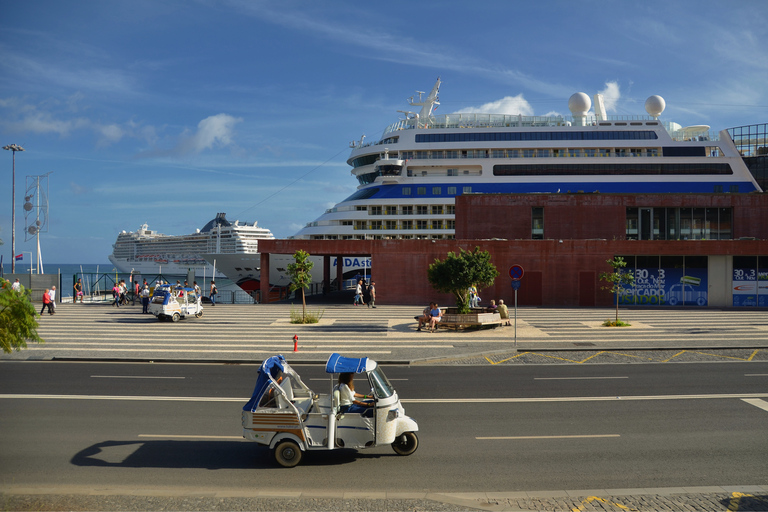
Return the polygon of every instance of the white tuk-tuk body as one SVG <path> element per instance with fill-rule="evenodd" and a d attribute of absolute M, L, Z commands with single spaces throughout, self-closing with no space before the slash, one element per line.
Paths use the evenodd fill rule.
<path fill-rule="evenodd" d="M 169 285 L 162 285 L 155 288 L 152 298 L 148 307 L 148 311 L 154 315 L 160 320 L 170 320 L 175 322 L 183 318 L 190 316 L 200 317 L 203 313 L 203 308 L 201 300 L 196 294 L 194 289 L 189 287 L 172 287 Z"/>
<path fill-rule="evenodd" d="M 326 372 L 330 374 L 330 393 L 318 395 L 308 388 L 281 355 L 270 357 L 262 363 L 253 396 L 243 408 L 242 421 L 244 438 L 266 445 L 275 450 L 275 458 L 279 464 L 288 467 L 297 465 L 303 451 L 348 448 L 360 449 L 390 444 L 398 454 L 407 455 L 413 453 L 418 445 L 416 433 L 418 426 L 414 420 L 406 416 L 397 394 L 376 362 L 369 359 L 346 358 L 333 353 L 326 364 Z M 367 392 L 370 387 L 375 405 L 362 413 L 340 413 L 334 385 L 334 376 L 339 373 L 358 373 L 357 388 Z"/>

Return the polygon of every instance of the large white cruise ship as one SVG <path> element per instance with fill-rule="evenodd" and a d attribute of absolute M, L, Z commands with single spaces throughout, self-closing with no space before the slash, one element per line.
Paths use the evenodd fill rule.
<path fill-rule="evenodd" d="M 667 104 L 660 96 L 650 96 L 645 103 L 646 116 L 607 116 L 601 95 L 595 95 L 594 110 L 589 95 L 576 92 L 567 103 L 572 116 L 532 117 L 517 115 L 464 113 L 433 115 L 441 82 L 439 77 L 429 94 L 418 92 L 420 98 L 408 100 L 411 107 L 421 107 L 419 112 L 401 111 L 405 117 L 386 128 L 378 140 L 366 143 L 364 137 L 350 144 L 352 151 L 347 161 L 358 184 L 357 191 L 302 228 L 293 238 L 315 240 L 412 239 L 451 239 L 455 231 L 455 197 L 464 193 L 747 193 L 761 190 L 725 129 L 716 134 L 706 125 L 684 126 L 659 119 Z M 241 254 L 217 258 L 218 269 L 242 286 L 259 280 L 259 255 Z M 289 255 L 271 255 L 270 277 L 280 285 L 289 283 L 283 269 L 291 260 Z M 371 273 L 369 258 L 344 260 L 345 275 Z M 314 282 L 323 279 L 321 273 L 313 273 Z M 208 261 L 213 262 L 213 255 L 205 255 Z"/>
<path fill-rule="evenodd" d="M 195 233 L 184 235 L 167 235 L 148 229 L 148 225 L 144 224 L 135 232 L 121 232 L 118 236 L 109 259 L 120 272 L 126 273 L 130 272 L 148 274 L 187 275 L 190 270 L 194 271 L 196 276 L 214 277 L 214 267 L 203 258 L 202 254 L 212 254 L 214 258 L 219 254 L 226 255 L 240 254 L 253 256 L 258 261 L 258 241 L 264 239 L 275 239 L 269 229 L 259 227 L 255 221 L 253 224 L 227 221 L 225 212 L 218 215 Z M 226 277 L 217 267 L 216 277 Z"/>
<path fill-rule="evenodd" d="M 745 193 L 761 190 L 725 130 L 713 135 L 707 125 L 684 126 L 659 119 L 666 106 L 661 96 L 652 96 L 645 102 L 646 116 L 606 116 L 601 95 L 595 95 L 595 109 L 588 94 L 576 93 L 568 100 L 571 117 L 529 117 L 518 115 L 463 113 L 432 115 L 441 82 L 439 78 L 429 94 L 409 101 L 411 106 L 421 107 L 420 112 L 403 112 L 406 117 L 389 126 L 377 141 L 365 143 L 364 138 L 350 144 L 352 150 L 347 162 L 359 183 L 358 190 L 299 231 L 293 239 L 433 239 L 454 238 L 454 196 L 471 193 L 706 193 Z"/>

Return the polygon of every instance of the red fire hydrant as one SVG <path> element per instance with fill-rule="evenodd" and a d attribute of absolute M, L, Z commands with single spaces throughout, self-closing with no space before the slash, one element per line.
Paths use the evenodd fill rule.
<path fill-rule="evenodd" d="M 298 352 L 298 336 L 296 335 L 294 335 L 294 346 L 293 350 L 294 352 Z"/>

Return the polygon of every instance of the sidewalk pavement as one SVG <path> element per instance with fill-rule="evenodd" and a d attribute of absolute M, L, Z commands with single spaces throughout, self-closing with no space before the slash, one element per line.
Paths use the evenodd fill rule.
<path fill-rule="evenodd" d="M 720 351 L 747 350 L 746 355 L 726 352 L 725 357 L 768 359 L 768 312 L 756 309 L 620 309 L 620 318 L 632 325 L 628 327 L 602 327 L 603 321 L 615 317 L 615 310 L 594 308 L 518 308 L 516 325 L 493 328 L 459 330 L 417 331 L 414 317 L 421 311 L 415 306 L 379 305 L 376 309 L 335 304 L 312 306 L 309 310 L 322 315 L 318 324 L 291 324 L 291 315 L 301 315 L 301 305 L 227 305 L 207 306 L 201 318 L 188 318 L 176 323 L 158 321 L 153 315 L 142 314 L 140 305 L 116 308 L 109 305 L 91 304 L 60 304 L 55 315 L 40 318 L 38 332 L 46 343 L 29 345 L 27 349 L 0 357 L 6 359 L 50 360 L 54 359 L 258 363 L 270 355 L 282 353 L 293 363 L 324 363 L 330 353 L 339 352 L 351 356 L 368 356 L 380 362 L 414 364 L 494 364 L 528 352 L 570 354 L 560 358 L 560 362 L 579 361 L 601 351 Z M 298 341 L 294 353 L 294 335 Z M 659 353 L 658 360 L 668 360 Z"/>

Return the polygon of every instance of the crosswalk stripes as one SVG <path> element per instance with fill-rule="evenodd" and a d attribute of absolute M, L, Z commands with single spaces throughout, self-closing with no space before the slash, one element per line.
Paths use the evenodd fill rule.
<path fill-rule="evenodd" d="M 26 350 L 1 357 L 7 359 L 89 358 L 259 361 L 271 353 L 293 353 L 293 336 L 298 336 L 299 352 L 291 356 L 320 360 L 335 351 L 395 360 L 430 359 L 511 348 L 515 329 L 508 327 L 470 331 L 440 331 L 434 334 L 416 331 L 413 316 L 419 312 L 418 306 L 379 306 L 376 310 L 342 305 L 321 306 L 322 317 L 316 325 L 290 324 L 290 313 L 297 307 L 282 305 L 224 305 L 206 308 L 202 319 L 191 318 L 175 323 L 157 321 L 152 315 L 141 315 L 139 306 L 116 308 L 104 305 L 81 305 L 61 304 L 55 315 L 39 318 L 39 333 L 46 343 L 42 345 L 32 345 Z M 620 317 L 632 325 L 625 328 L 605 328 L 601 324 L 616 315 L 613 309 L 520 308 L 518 312 L 517 339 L 519 346 L 573 349 L 577 347 L 620 348 L 630 346 L 637 348 L 651 347 L 768 346 L 768 314 L 762 310 L 660 309 L 620 309 Z"/>

